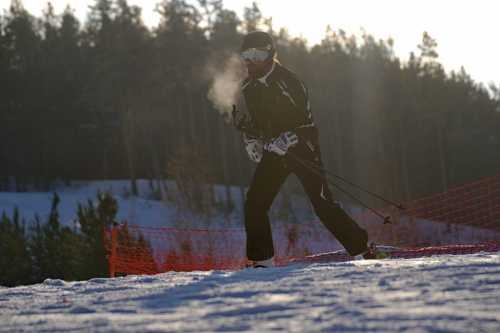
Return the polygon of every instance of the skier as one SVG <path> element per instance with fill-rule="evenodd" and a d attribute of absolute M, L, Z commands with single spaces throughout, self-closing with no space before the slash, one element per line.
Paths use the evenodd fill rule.
<path fill-rule="evenodd" d="M 367 232 L 356 224 L 333 199 L 323 171 L 315 172 L 303 163 L 323 168 L 319 143 L 318 131 L 313 121 L 307 89 L 297 76 L 278 62 L 274 42 L 270 35 L 260 30 L 248 34 L 244 37 L 240 54 L 246 65 L 249 74 L 242 84 L 242 91 L 248 112 L 244 114 L 238 110 L 233 111 L 235 125 L 244 132 L 243 136 L 250 159 L 258 163 L 246 196 L 244 215 L 247 240 L 246 248 L 249 267 L 268 267 L 274 265 L 274 252 L 270 222 L 267 214 L 275 197 L 289 174 L 293 173 L 298 177 L 314 207 L 315 212 L 326 227 L 340 242 L 351 256 L 363 255 L 366 259 L 375 257 L 374 249 L 367 245 L 368 238 Z"/>

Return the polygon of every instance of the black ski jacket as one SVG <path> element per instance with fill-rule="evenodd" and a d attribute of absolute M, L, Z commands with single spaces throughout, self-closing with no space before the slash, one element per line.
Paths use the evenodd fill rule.
<path fill-rule="evenodd" d="M 262 78 L 254 79 L 247 78 L 242 84 L 242 90 L 245 100 L 250 118 L 250 125 L 255 132 L 267 139 L 274 138 L 287 131 L 291 131 L 296 133 L 301 138 L 311 142 L 317 145 L 317 130 L 313 121 L 307 89 L 295 74 L 275 61 L 270 72 Z"/>

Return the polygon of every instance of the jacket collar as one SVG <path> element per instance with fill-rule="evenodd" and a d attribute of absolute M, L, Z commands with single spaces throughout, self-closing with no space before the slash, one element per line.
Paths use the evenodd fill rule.
<path fill-rule="evenodd" d="M 265 85 L 268 86 L 267 81 L 267 79 L 274 70 L 276 66 L 276 62 L 274 60 L 270 69 L 266 74 L 261 77 L 256 79 L 256 80 Z"/>

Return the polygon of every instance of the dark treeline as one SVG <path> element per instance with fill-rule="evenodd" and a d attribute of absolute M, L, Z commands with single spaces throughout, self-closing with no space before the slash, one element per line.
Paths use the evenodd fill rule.
<path fill-rule="evenodd" d="M 320 130 L 325 163 L 331 171 L 395 199 L 406 200 L 446 189 L 450 186 L 493 174 L 500 170 L 500 93 L 498 87 L 485 87 L 477 83 L 463 70 L 447 74 L 439 62 L 437 42 L 425 32 L 415 52 L 404 62 L 393 54 L 393 40 L 378 40 L 368 34 L 358 38 L 328 28 L 321 44 L 308 47 L 305 40 L 288 37 L 286 30 L 274 31 L 271 19 L 265 18 L 256 5 L 246 9 L 243 19 L 223 7 L 222 0 L 162 0 L 157 5 L 162 18 L 158 26 L 148 29 L 142 21 L 140 8 L 128 4 L 126 0 L 95 0 L 84 24 L 80 23 L 69 8 L 57 15 L 49 4 L 41 18 L 32 17 L 23 7 L 20 1 L 15 0 L 0 19 L 0 188 L 21 191 L 31 188 L 48 189 L 55 180 L 129 178 L 149 178 L 161 182 L 169 176 L 167 164 L 179 153 L 190 150 L 206 156 L 207 168 L 217 183 L 247 185 L 253 167 L 246 157 L 237 133 L 225 122 L 206 97 L 211 81 L 206 70 L 208 64 L 221 64 L 233 52 L 238 50 L 242 34 L 257 28 L 271 32 L 276 39 L 280 61 L 298 73 L 310 88 L 315 118 Z"/>

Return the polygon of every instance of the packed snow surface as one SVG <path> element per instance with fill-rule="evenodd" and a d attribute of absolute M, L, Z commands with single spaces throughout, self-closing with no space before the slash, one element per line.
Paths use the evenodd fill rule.
<path fill-rule="evenodd" d="M 500 253 L 480 253 L 475 255 L 454 256 L 450 255 L 416 259 L 357 261 L 337 263 L 296 264 L 280 268 L 180 273 L 173 272 L 150 276 L 130 276 L 111 279 L 99 278 L 78 282 L 66 282 L 59 280 L 47 280 L 41 284 L 12 288 L 0 288 L 0 332 L 23 332 L 27 331 L 46 332 L 75 331 L 116 332 L 180 332 L 243 331 L 266 332 L 270 331 L 315 332 L 500 332 Z"/>

